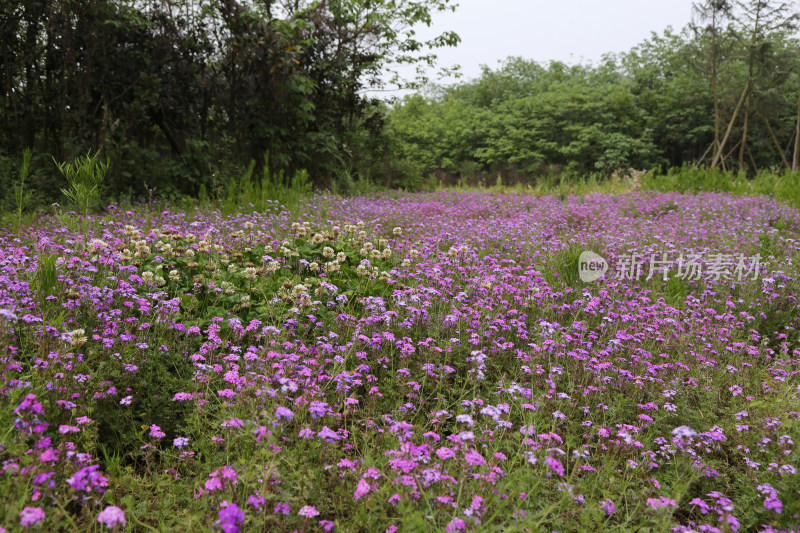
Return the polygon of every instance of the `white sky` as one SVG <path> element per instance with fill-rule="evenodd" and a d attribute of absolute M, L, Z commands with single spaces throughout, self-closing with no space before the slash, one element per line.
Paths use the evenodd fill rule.
<path fill-rule="evenodd" d="M 461 38 L 461 42 L 456 48 L 442 48 L 437 51 L 440 66 L 445 67 L 460 64 L 465 80 L 480 75 L 480 65 L 485 64 L 492 68 L 499 66 L 498 61 L 514 55 L 538 61 L 560 60 L 569 63 L 598 62 L 604 53 L 626 51 L 650 36 L 653 31 L 660 33 L 670 25 L 678 32 L 690 21 L 692 0 L 461 0 L 455 13 L 435 13 L 430 29 L 425 26 L 417 30 L 419 38 L 429 37 L 447 30 L 455 31 Z"/>

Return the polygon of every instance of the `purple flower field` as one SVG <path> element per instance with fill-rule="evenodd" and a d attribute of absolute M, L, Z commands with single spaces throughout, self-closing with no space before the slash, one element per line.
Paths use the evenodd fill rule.
<path fill-rule="evenodd" d="M 314 196 L 292 212 L 222 214 L 205 207 L 187 211 L 164 205 L 112 207 L 89 220 L 87 234 L 73 233 L 46 215 L 21 232 L 0 228 L 0 390 L 3 396 L 0 441 L 0 529 L 152 531 L 701 531 L 800 531 L 800 309 L 800 212 L 767 198 L 651 193 L 557 197 L 449 191 L 350 198 Z M 581 254 L 587 250 L 606 260 L 609 269 L 597 280 L 583 281 Z"/>

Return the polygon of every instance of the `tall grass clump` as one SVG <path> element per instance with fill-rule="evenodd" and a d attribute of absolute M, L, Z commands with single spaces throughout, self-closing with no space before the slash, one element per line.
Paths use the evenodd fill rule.
<path fill-rule="evenodd" d="M 642 189 L 664 192 L 721 192 L 744 196 L 766 195 L 794 206 L 800 206 L 800 172 L 785 171 L 782 175 L 769 170 L 763 170 L 749 178 L 745 172 L 738 172 L 708 168 L 697 168 L 693 166 L 685 166 L 669 169 L 666 173 L 650 172 L 642 181 Z"/>
<path fill-rule="evenodd" d="M 251 160 L 246 170 L 240 179 L 231 178 L 224 198 L 220 198 L 220 208 L 223 213 L 230 214 L 237 212 L 242 208 L 249 208 L 257 212 L 266 212 L 283 207 L 290 210 L 295 207 L 298 203 L 309 196 L 312 190 L 312 183 L 306 170 L 299 170 L 290 176 L 282 169 L 274 173 L 270 167 L 268 155 L 265 155 L 260 177 L 255 177 L 256 171 L 256 160 Z"/>
<path fill-rule="evenodd" d="M 22 214 L 29 204 L 32 196 L 32 191 L 25 190 L 25 182 L 30 173 L 30 169 L 32 152 L 29 148 L 24 150 L 22 164 L 19 173 L 19 183 L 14 189 L 14 196 L 16 211 L 17 232 L 19 233 L 22 228 Z"/>
<path fill-rule="evenodd" d="M 68 187 L 60 189 L 64 195 L 77 209 L 81 217 L 80 223 L 82 236 L 85 244 L 88 225 L 88 215 L 91 208 L 99 202 L 102 191 L 101 186 L 109 167 L 109 161 L 102 162 L 97 160 L 98 153 L 94 155 L 88 154 L 80 156 L 71 162 L 55 163 L 68 183 Z"/>

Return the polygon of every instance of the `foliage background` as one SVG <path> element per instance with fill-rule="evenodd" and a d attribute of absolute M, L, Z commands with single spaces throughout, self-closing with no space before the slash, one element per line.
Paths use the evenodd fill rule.
<path fill-rule="evenodd" d="M 24 148 L 34 149 L 30 184 L 37 192 L 37 201 L 55 201 L 62 181 L 52 160 L 64 161 L 90 151 L 110 160 L 106 194 L 114 197 L 154 193 L 160 196 L 211 194 L 244 171 L 252 159 L 260 170 L 267 153 L 271 167 L 291 174 L 305 168 L 319 186 L 326 186 L 368 147 L 367 138 L 382 128 L 381 102 L 363 95 L 365 89 L 382 83 L 396 65 L 433 63 L 432 49 L 459 41 L 455 34 L 447 32 L 427 41 L 416 40 L 412 27 L 430 23 L 431 13 L 452 8 L 452 0 L 322 0 L 262 1 L 240 0 L 27 0 L 0 5 L 0 188 L 7 198 L 18 173 L 15 168 Z M 412 88 L 424 78 L 394 82 Z"/>
<path fill-rule="evenodd" d="M 413 29 L 430 23 L 435 12 L 456 9 L 452 0 L 271 0 L 258 2 L 250 0 L 25 0 L 0 6 L 0 197 L 5 208 L 12 207 L 24 149 L 34 150 L 26 185 L 33 206 L 57 201 L 64 180 L 53 163 L 91 152 L 110 162 L 103 196 L 117 199 L 143 196 L 226 198 L 246 174 L 292 176 L 305 169 L 313 186 L 347 194 L 380 186 L 422 191 L 443 184 L 537 184 L 544 178 L 575 179 L 593 174 L 600 181 L 620 171 L 665 169 L 693 165 L 754 175 L 762 171 L 798 170 L 800 59 L 796 5 L 775 0 L 697 1 L 692 23 L 681 31 L 653 35 L 626 53 L 606 55 L 599 64 L 540 63 L 510 56 L 498 70 L 485 67 L 480 77 L 446 86 L 433 85 L 422 75 L 403 81 L 398 67 L 416 66 L 418 73 L 435 64 L 435 49 L 458 44 L 459 36 L 447 31 L 428 41 L 418 41 Z M 369 95 L 386 85 L 415 90 L 400 100 L 384 100 Z"/>

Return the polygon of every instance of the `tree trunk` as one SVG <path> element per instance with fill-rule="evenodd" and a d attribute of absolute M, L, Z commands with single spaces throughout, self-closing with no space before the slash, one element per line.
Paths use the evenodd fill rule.
<path fill-rule="evenodd" d="M 714 152 L 718 149 L 720 142 L 720 113 L 719 106 L 717 62 L 718 62 L 718 57 L 716 33 L 716 24 L 713 29 L 712 38 L 712 87 L 714 111 Z"/>
<path fill-rule="evenodd" d="M 765 5 L 757 1 L 752 33 L 748 55 L 748 60 L 747 95 L 743 125 L 743 130 L 739 154 L 739 170 L 744 171 L 744 157 L 746 146 L 749 121 L 749 116 L 751 104 L 754 78 L 755 54 L 759 39 L 760 26 L 762 11 L 765 7 Z"/>
<path fill-rule="evenodd" d="M 745 171 L 744 156 L 746 147 L 749 122 L 750 105 L 752 98 L 752 91 L 748 91 L 748 96 L 746 100 L 743 122 L 743 130 L 739 152 L 739 171 Z"/>
<path fill-rule="evenodd" d="M 758 168 L 755 160 L 753 157 L 751 152 L 748 146 L 747 151 L 748 155 L 755 171 L 756 173 L 758 172 Z"/>
<path fill-rule="evenodd" d="M 715 140 L 715 143 L 711 145 L 708 146 L 705 151 L 696 162 L 694 165 L 695 168 L 699 168 L 702 162 L 708 155 L 712 150 L 712 148 L 716 151 L 717 142 Z"/>
<path fill-rule="evenodd" d="M 162 110 L 156 109 L 151 109 L 149 113 L 152 121 L 160 130 L 170 145 L 174 154 L 179 156 L 183 154 L 185 150 L 185 143 L 183 138 L 177 137 L 169 126 L 168 122 Z"/>
<path fill-rule="evenodd" d="M 768 120 L 762 116 L 763 120 L 780 155 L 783 163 L 787 169 L 791 167 L 790 166 L 786 158 L 786 155 L 779 142 L 773 130 L 770 125 Z"/>
<path fill-rule="evenodd" d="M 716 168 L 719 164 L 723 153 L 724 148 L 729 138 L 735 122 L 741 109 L 743 103 L 749 91 L 749 83 L 748 83 L 742 93 L 726 129 L 725 135 L 721 141 L 711 165 L 712 168 Z"/>
<path fill-rule="evenodd" d="M 33 10 L 27 5 L 26 10 L 26 21 L 25 50 L 24 60 L 25 64 L 25 89 L 24 93 L 25 111 L 27 118 L 23 137 L 25 146 L 33 148 L 36 135 L 37 126 L 35 122 L 36 114 L 34 110 L 37 103 L 35 99 L 35 87 L 40 85 L 38 78 L 38 64 L 39 49 L 37 42 L 39 35 L 39 24 L 41 13 Z"/>
<path fill-rule="evenodd" d="M 798 101 L 798 113 L 795 131 L 795 139 L 793 155 L 792 171 L 797 171 L 800 160 L 800 94 L 799 92 Z"/>

